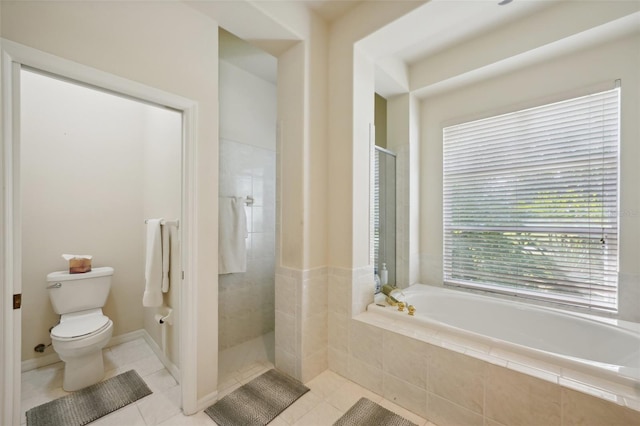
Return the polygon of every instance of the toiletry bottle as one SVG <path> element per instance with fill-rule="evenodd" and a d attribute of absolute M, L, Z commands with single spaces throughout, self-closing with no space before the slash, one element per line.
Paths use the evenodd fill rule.
<path fill-rule="evenodd" d="M 380 276 L 381 284 L 384 285 L 388 284 L 388 271 L 386 267 L 386 263 L 383 263 L 382 266 L 381 273 L 380 271 Z"/>
<path fill-rule="evenodd" d="M 382 286 L 380 277 L 379 276 L 377 273 L 374 274 L 375 278 L 375 285 L 374 294 L 378 294 L 381 290 L 381 286 Z"/>

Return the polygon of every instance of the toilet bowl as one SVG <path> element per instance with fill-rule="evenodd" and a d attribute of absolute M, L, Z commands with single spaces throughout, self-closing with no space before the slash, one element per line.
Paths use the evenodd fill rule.
<path fill-rule="evenodd" d="M 111 338 L 113 331 L 113 322 L 103 313 L 102 309 L 109 293 L 113 268 L 109 267 L 94 268 L 90 273 L 72 274 L 66 271 L 53 272 L 47 275 L 47 288 L 54 311 L 61 315 L 59 324 L 52 328 L 50 332 L 53 348 L 65 365 L 63 383 L 63 389 L 67 391 L 75 391 L 99 382 L 104 376 L 104 365 L 102 351 Z"/>
<path fill-rule="evenodd" d="M 75 391 L 99 382 L 104 377 L 104 368 L 102 350 L 111 338 L 113 330 L 113 322 L 103 314 L 101 309 L 80 312 L 61 315 L 61 322 L 52 329 L 50 334 L 54 350 L 65 363 L 63 382 L 63 389 L 67 391 Z"/>

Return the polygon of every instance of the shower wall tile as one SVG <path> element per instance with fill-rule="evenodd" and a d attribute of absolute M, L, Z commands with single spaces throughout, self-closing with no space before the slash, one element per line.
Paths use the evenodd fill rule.
<path fill-rule="evenodd" d="M 276 272 L 276 348 L 282 352 L 282 361 L 288 363 L 293 359 L 295 363 L 294 369 L 296 373 L 294 377 L 303 380 L 308 380 L 328 368 L 328 319 L 327 300 L 328 296 L 327 269 L 323 267 L 309 270 L 299 270 L 282 267 L 277 267 Z M 276 367 L 280 368 L 279 364 L 278 351 L 276 351 Z M 279 340 L 284 346 L 278 347 Z"/>
<path fill-rule="evenodd" d="M 247 271 L 243 273 L 219 275 L 219 349 L 225 349 L 274 330 L 275 324 L 275 224 L 276 201 L 275 197 L 276 155 L 273 151 L 223 139 L 220 144 L 220 172 L 219 193 L 221 197 L 253 197 L 254 205 L 245 207 L 248 235 L 246 240 L 247 254 Z"/>
<path fill-rule="evenodd" d="M 290 315 L 276 310 L 275 319 L 277 325 L 275 333 L 275 341 L 276 347 L 285 352 L 295 355 L 297 351 L 296 332 L 296 320 L 294 315 Z"/>

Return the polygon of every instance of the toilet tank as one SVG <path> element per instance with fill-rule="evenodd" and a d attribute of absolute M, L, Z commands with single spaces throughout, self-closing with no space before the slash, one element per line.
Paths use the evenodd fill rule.
<path fill-rule="evenodd" d="M 106 302 L 110 290 L 111 280 L 114 270 L 112 267 L 100 267 L 92 269 L 90 272 L 83 273 L 71 274 L 67 271 L 58 271 L 47 274 L 47 289 L 54 311 L 60 315 L 72 312 L 77 312 L 90 309 L 102 308 Z"/>

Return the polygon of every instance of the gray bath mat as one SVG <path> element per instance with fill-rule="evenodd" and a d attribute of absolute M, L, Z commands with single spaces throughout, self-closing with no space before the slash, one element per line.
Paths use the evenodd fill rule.
<path fill-rule="evenodd" d="M 210 417 L 220 426 L 262 426 L 266 425 L 285 409 L 308 391 L 310 390 L 300 382 L 272 368 L 260 376 L 256 378 L 227 395 L 205 410 L 206 414 Z"/>
<path fill-rule="evenodd" d="M 26 412 L 27 426 L 82 426 L 123 407 L 139 399 L 152 393 L 146 384 L 134 369 L 52 401 L 33 408 Z"/>
<path fill-rule="evenodd" d="M 382 426 L 417 426 L 417 425 L 385 408 L 366 398 L 361 398 L 358 402 L 351 407 L 342 417 L 335 422 L 333 426 L 367 426 L 371 425 Z"/>

